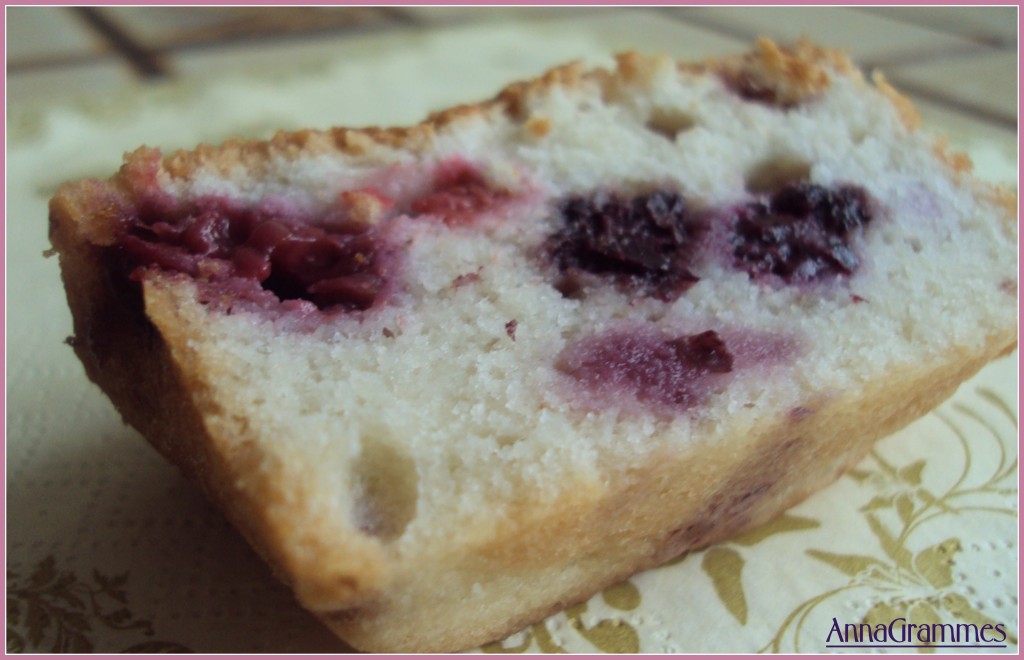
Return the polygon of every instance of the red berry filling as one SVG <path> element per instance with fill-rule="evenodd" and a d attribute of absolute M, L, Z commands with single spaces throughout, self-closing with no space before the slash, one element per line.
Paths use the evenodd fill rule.
<path fill-rule="evenodd" d="M 626 290 L 650 295 L 667 302 L 676 299 L 699 279 L 689 269 L 692 252 L 705 227 L 689 216 L 683 196 L 673 192 L 659 191 L 625 200 L 614 194 L 601 192 L 589 197 L 575 196 L 562 203 L 560 211 L 564 227 L 548 239 L 548 250 L 561 275 L 555 286 L 565 295 L 574 296 L 593 280 L 587 274 L 613 280 Z"/>
<path fill-rule="evenodd" d="M 282 301 L 307 300 L 323 311 L 367 310 L 376 302 L 386 282 L 387 275 L 382 257 L 388 250 L 380 229 L 361 223 L 324 219 L 322 226 L 301 222 L 267 209 L 242 208 L 220 198 L 205 198 L 175 211 L 154 213 L 143 204 L 135 215 L 126 219 L 126 232 L 121 238 L 119 251 L 132 267 L 152 267 L 188 275 L 207 285 L 234 283 L 225 288 L 225 293 L 239 294 L 239 280 L 253 281 Z"/>
<path fill-rule="evenodd" d="M 138 280 L 146 267 L 187 275 L 199 281 L 202 301 L 243 301 L 265 306 L 276 298 L 287 310 L 297 307 L 288 301 L 303 301 L 329 313 L 370 309 L 378 303 L 399 267 L 391 236 L 396 226 L 419 217 L 434 216 L 450 226 L 467 226 L 513 196 L 510 192 L 493 189 L 476 167 L 460 159 L 445 160 L 428 173 L 411 167 L 387 170 L 369 180 L 387 185 L 388 195 L 371 184 L 339 194 L 338 205 L 313 218 L 285 204 L 264 203 L 248 208 L 224 198 L 206 197 L 181 205 L 155 184 L 159 161 L 155 154 L 135 170 L 137 204 L 126 211 L 116 252 L 122 265 Z"/>
<path fill-rule="evenodd" d="M 444 162 L 436 169 L 430 191 L 411 202 L 410 208 L 412 215 L 431 215 L 439 217 L 450 226 L 468 225 L 485 213 L 511 197 L 507 191 L 495 190 L 477 169 L 468 163 L 457 159 Z"/>

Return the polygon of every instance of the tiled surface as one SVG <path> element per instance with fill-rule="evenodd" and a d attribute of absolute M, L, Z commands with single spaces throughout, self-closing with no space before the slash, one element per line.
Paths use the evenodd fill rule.
<path fill-rule="evenodd" d="M 544 53 L 564 53 L 562 59 L 537 61 L 535 52 L 524 52 L 513 40 L 508 45 L 508 60 L 529 63 L 520 75 L 534 75 L 544 69 L 579 57 L 581 41 L 599 41 L 609 53 L 631 49 L 644 49 L 686 57 L 696 57 L 734 52 L 744 45 L 739 40 L 665 18 L 657 13 L 640 10 L 591 10 L 580 19 L 565 15 L 569 10 L 548 11 L 505 8 L 497 15 L 511 18 L 532 13 L 529 23 L 531 31 L 556 46 Z M 246 71 L 294 70 L 296 60 L 307 66 L 315 66 L 337 61 L 353 66 L 365 58 L 386 58 L 396 52 L 414 47 L 426 47 L 427 37 L 436 29 L 449 29 L 471 32 L 474 21 L 486 18 L 485 23 L 493 27 L 506 22 L 493 20 L 496 14 L 491 10 L 479 8 L 441 25 L 427 24 L 404 25 L 393 29 L 346 35 L 320 33 L 303 39 L 283 41 L 271 47 L 261 43 L 235 44 L 181 52 L 174 58 L 182 74 L 206 77 L 228 70 L 238 73 Z M 458 85 L 460 60 L 466 60 L 466 53 L 457 53 L 451 64 L 455 69 L 445 71 L 446 83 Z M 509 32 L 519 34 L 520 23 L 512 23 Z M 431 12 L 435 8 L 418 8 L 417 16 Z M 373 92 L 387 94 L 389 90 L 378 87 Z M 487 94 L 497 91 L 496 87 L 481 92 Z M 571 30 L 585 24 L 585 30 Z"/>
<path fill-rule="evenodd" d="M 275 8 L 271 10 L 249 7 L 108 7 L 101 9 L 127 32 L 149 47 L 161 50 L 242 41 L 256 42 L 270 38 L 285 38 L 295 35 L 307 35 L 328 32 L 342 32 L 379 25 L 391 25 L 397 20 L 395 14 L 387 8 L 361 7 L 332 8 L 314 7 Z"/>
<path fill-rule="evenodd" d="M 83 98 L 116 91 L 134 83 L 135 78 L 130 67 L 118 60 L 111 57 L 100 60 L 63 65 L 33 68 L 30 72 L 9 74 L 7 80 L 7 92 L 9 104 L 16 106 L 23 102 L 35 105 L 46 104 L 48 99 L 57 99 L 78 97 Z"/>
<path fill-rule="evenodd" d="M 683 8 L 675 10 L 682 20 L 698 22 L 710 29 L 731 33 L 748 40 L 762 34 L 790 41 L 806 36 L 818 41 L 847 51 L 864 64 L 875 65 L 936 52 L 959 52 L 974 48 L 973 44 L 958 35 L 933 30 L 914 23 L 893 20 L 854 8 L 814 7 L 708 7 L 704 8 Z"/>
<path fill-rule="evenodd" d="M 552 18 L 577 16 L 581 12 L 580 8 L 531 6 L 517 7 L 464 7 L 442 6 L 425 6 L 421 7 L 403 7 L 401 12 L 420 25 L 439 26 L 443 25 L 462 24 L 485 21 L 491 22 L 518 19 Z M 594 11 L 619 11 L 615 8 L 605 9 L 587 9 L 588 14 Z"/>
<path fill-rule="evenodd" d="M 959 103 L 966 109 L 975 109 L 992 113 L 993 117 L 1013 126 L 1017 117 L 1017 87 L 1011 82 L 1017 79 L 1018 64 L 1017 55 L 1015 51 L 1001 50 L 954 58 L 942 57 L 918 64 L 895 67 L 888 72 L 890 80 L 899 87 L 902 82 L 907 89 L 926 91 L 935 98 L 946 99 Z"/>
<path fill-rule="evenodd" d="M 79 21 L 74 14 L 64 8 L 52 7 L 12 7 L 7 10 L 6 52 L 8 68 L 43 63 L 57 64 L 77 57 L 94 56 L 106 50 L 105 42 Z"/>
<path fill-rule="evenodd" d="M 1018 9 L 1011 6 L 978 8 L 979 7 L 875 7 L 865 8 L 867 12 L 906 23 L 923 26 L 967 38 L 980 43 L 1012 48 L 1017 43 Z"/>
<path fill-rule="evenodd" d="M 83 20 L 81 9 L 62 7 L 15 7 L 7 10 L 9 103 L 19 107 L 119 89 L 135 78 L 146 79 L 146 69 L 132 62 L 132 47 L 155 54 L 166 77 L 183 80 L 245 72 L 300 70 L 335 58 L 340 51 L 364 55 L 384 52 L 389 39 L 407 44 L 425 31 L 528 20 L 557 39 L 571 41 L 580 20 L 600 31 L 610 49 L 635 48 L 685 55 L 722 53 L 761 34 L 785 41 L 805 36 L 849 51 L 862 66 L 883 68 L 892 80 L 905 82 L 909 92 L 927 102 L 1012 127 L 1016 119 L 1017 7 L 695 7 L 635 9 L 612 8 L 530 7 L 446 7 L 275 7 L 99 7 L 89 9 L 118 31 L 119 44 Z M 508 57 L 529 60 L 529 54 L 511 53 Z"/>

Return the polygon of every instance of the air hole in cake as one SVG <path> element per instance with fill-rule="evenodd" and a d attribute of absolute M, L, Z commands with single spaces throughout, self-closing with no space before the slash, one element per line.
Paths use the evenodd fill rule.
<path fill-rule="evenodd" d="M 523 439 L 519 436 L 507 435 L 500 435 L 496 437 L 495 441 L 498 446 L 502 448 L 509 447 L 521 441 Z"/>
<path fill-rule="evenodd" d="M 695 118 L 690 114 L 676 108 L 655 108 L 645 124 L 646 128 L 670 141 L 674 141 L 679 134 L 693 128 L 696 124 Z"/>
<path fill-rule="evenodd" d="M 547 252 L 558 272 L 553 285 L 566 297 L 581 297 L 588 287 L 611 281 L 628 292 L 649 295 L 667 302 L 677 298 L 699 280 L 689 269 L 696 243 L 707 227 L 691 216 L 682 195 L 669 191 L 657 191 L 628 198 L 602 191 L 589 196 L 574 196 L 561 203 L 559 210 L 562 228 L 547 239 Z"/>
<path fill-rule="evenodd" d="M 787 184 L 808 179 L 810 174 L 811 164 L 795 156 L 777 155 L 766 159 L 758 163 L 748 170 L 745 179 L 747 191 L 755 194 L 772 193 L 782 188 Z"/>
<path fill-rule="evenodd" d="M 360 453 L 353 466 L 353 514 L 356 526 L 361 530 L 384 541 L 390 541 L 399 538 L 416 515 L 418 495 L 418 476 L 415 463 L 409 455 L 392 444 L 372 437 L 364 437 Z"/>
<path fill-rule="evenodd" d="M 801 182 L 784 186 L 762 200 L 747 204 L 734 211 L 730 240 L 735 267 L 746 271 L 753 278 L 775 275 L 789 282 L 811 281 L 830 276 L 853 274 L 862 262 L 852 246 L 856 237 L 875 217 L 875 204 L 863 188 L 851 185 L 830 188 L 807 182 Z"/>

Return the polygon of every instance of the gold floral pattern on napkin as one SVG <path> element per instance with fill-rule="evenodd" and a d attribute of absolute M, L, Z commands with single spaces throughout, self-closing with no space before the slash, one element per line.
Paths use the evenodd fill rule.
<path fill-rule="evenodd" d="M 125 640 L 154 636 L 153 622 L 136 617 L 128 608 L 127 593 L 128 573 L 108 577 L 96 569 L 89 578 L 82 578 L 69 570 L 58 570 L 54 556 L 49 554 L 24 574 L 16 569 L 7 569 L 7 653 L 27 652 L 90 653 L 97 650 L 92 634 L 94 627 L 102 626 L 114 631 L 123 631 Z M 121 649 L 121 653 L 190 653 L 191 649 L 173 642 L 150 639 L 145 641 L 136 641 Z"/>
<path fill-rule="evenodd" d="M 913 625 L 960 623 L 979 626 L 1000 624 L 970 604 L 974 590 L 954 584 L 953 570 L 964 543 L 957 535 L 927 546 L 917 541 L 916 532 L 929 522 L 945 522 L 955 531 L 958 518 L 981 512 L 1016 519 L 1016 509 L 1001 503 L 1002 496 L 1016 496 L 1017 459 L 1015 437 L 1003 433 L 992 418 L 1002 416 L 1016 429 L 1017 417 L 998 393 L 978 386 L 976 407 L 954 402 L 932 414 L 963 447 L 956 480 L 937 492 L 923 482 L 923 474 L 934 456 L 896 464 L 888 462 L 876 448 L 862 464 L 846 476 L 877 493 L 856 510 L 863 517 L 882 551 L 880 555 L 843 554 L 810 547 L 803 552 L 809 557 L 828 565 L 849 578 L 847 583 L 806 600 L 789 613 L 774 638 L 762 651 L 800 650 L 801 625 L 810 610 L 821 607 L 850 590 L 871 590 L 874 603 L 860 621 L 873 627 L 902 618 Z M 964 417 L 985 428 L 982 434 L 968 436 L 962 426 Z M 996 455 L 999 461 L 989 470 L 978 466 L 983 455 Z M 1006 633 L 1007 642 L 1017 645 L 1016 634 Z M 791 640 L 791 648 L 786 648 L 787 635 Z"/>

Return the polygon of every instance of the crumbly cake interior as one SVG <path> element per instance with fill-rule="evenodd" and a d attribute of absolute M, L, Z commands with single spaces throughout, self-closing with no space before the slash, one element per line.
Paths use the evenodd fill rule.
<path fill-rule="evenodd" d="M 211 166 L 179 179 L 163 171 L 158 186 L 178 200 L 221 198 L 243 205 L 272 204 L 286 215 L 318 217 L 337 207 L 346 192 L 371 190 L 400 207 L 427 191 L 438 170 L 462 162 L 476 171 L 499 202 L 470 205 L 471 217 L 451 223 L 426 214 L 386 217 L 371 203 L 360 208 L 371 223 L 385 223 L 397 253 L 392 291 L 368 309 L 330 315 L 299 304 L 296 313 L 211 310 L 178 291 L 182 312 L 206 337 L 192 348 L 218 366 L 215 397 L 225 411 L 242 411 L 259 439 L 262 470 L 298 478 L 310 517 L 348 515 L 332 524 L 363 531 L 395 561 L 444 545 L 433 540 L 486 541 L 517 511 L 605 488 L 611 472 L 641 465 L 654 453 L 741 434 L 761 419 L 798 414 L 809 399 L 855 394 L 875 375 L 931 361 L 952 346 L 977 347 L 1013 321 L 1015 228 L 996 219 L 1005 211 L 958 183 L 959 172 L 936 155 L 932 137 L 911 130 L 899 108 L 856 75 L 829 75 L 828 85 L 789 107 L 740 95 L 725 77 L 663 64 L 630 79 L 586 78 L 527 96 L 516 117 L 496 107 L 455 117 L 436 134 L 426 160 L 405 149 L 380 146 L 362 155 L 315 153 L 272 157 L 259 177 Z M 604 278 L 574 296 L 559 291 L 545 244 L 563 225 L 562 206 L 568 198 L 612 194 L 628 200 L 653 191 L 673 191 L 706 227 L 706 236 L 690 265 L 698 280 L 674 299 L 664 300 Z M 796 179 L 824 187 L 857 186 L 870 196 L 873 218 L 851 238 L 859 262 L 854 271 L 803 281 L 753 276 L 736 265 L 726 230 L 739 209 Z M 709 377 L 687 406 L 652 405 L 630 379 L 609 372 L 575 379 L 565 360 L 587 363 L 585 343 L 611 337 L 608 352 L 629 353 L 629 341 L 654 344 L 713 331 L 729 347 L 734 363 L 727 378 Z"/>

